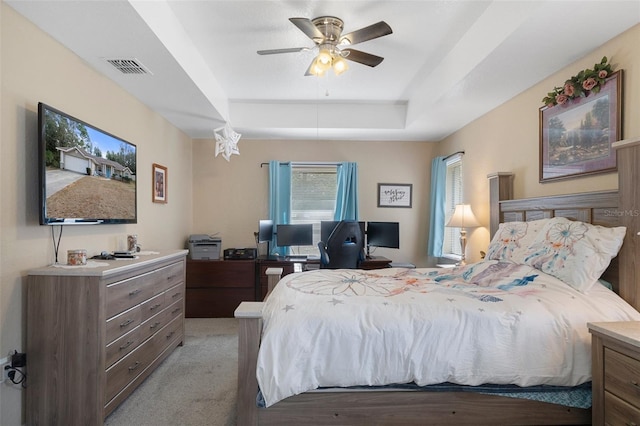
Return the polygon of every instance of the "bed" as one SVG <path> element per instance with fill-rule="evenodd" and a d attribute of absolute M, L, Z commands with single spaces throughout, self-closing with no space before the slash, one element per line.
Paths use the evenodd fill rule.
<path fill-rule="evenodd" d="M 290 385 L 296 395 L 289 396 L 286 392 L 274 397 L 265 380 L 271 373 L 260 375 L 265 363 L 259 355 L 263 329 L 262 317 L 264 312 L 270 323 L 276 321 L 270 316 L 274 310 L 295 310 L 279 298 L 286 297 L 284 287 L 306 296 L 316 292 L 328 297 L 336 291 L 334 283 L 320 286 L 309 283 L 296 283 L 285 277 L 270 297 L 270 305 L 264 306 L 262 302 L 245 302 L 235 311 L 239 321 L 238 415 L 238 425 L 364 424 L 589 424 L 591 420 L 591 409 L 504 395 L 508 391 L 485 392 L 481 393 L 465 391 L 476 386 L 449 386 L 449 382 L 435 391 L 408 391 L 375 386 L 358 391 L 348 388 L 308 391 L 303 387 L 295 389 L 298 384 Z M 617 191 L 577 194 L 521 200 L 510 200 L 512 192 L 512 174 L 497 174 L 490 177 L 491 218 L 490 229 L 492 237 L 500 230 L 500 223 L 525 222 L 538 219 L 567 218 L 583 223 L 614 228 L 623 223 L 624 216 L 610 213 L 619 211 L 620 198 Z M 390 280 L 396 284 L 382 285 L 383 292 L 397 290 L 399 280 L 405 284 L 402 293 L 406 294 L 407 281 L 416 282 L 414 291 L 426 290 L 440 295 L 442 304 L 447 303 L 446 291 L 434 291 L 429 285 L 451 272 L 440 270 L 398 271 L 392 269 L 382 272 L 368 271 L 383 282 Z M 623 266 L 615 258 L 601 277 L 613 286 L 613 290 L 630 303 L 626 313 L 631 320 L 640 318 L 635 301 L 637 291 L 635 280 L 624 279 Z M 504 298 L 504 286 L 524 277 L 531 276 L 531 271 L 514 270 L 510 271 L 518 276 L 506 276 L 507 282 L 493 282 L 493 290 L 499 290 L 483 302 L 488 307 L 495 304 L 490 297 Z M 584 368 L 567 381 L 553 382 L 553 374 L 540 373 L 551 378 L 545 385 L 565 388 L 585 381 Z M 483 262 L 481 266 L 471 265 L 477 271 L 459 270 L 453 274 L 470 276 L 490 268 L 504 268 L 504 264 L 495 259 Z M 611 292 L 598 284 L 589 290 L 588 294 Z M 266 397 L 259 391 L 258 377 L 262 377 L 263 385 L 271 396 Z M 529 378 L 518 377 L 514 382 L 529 388 Z M 288 360 L 286 352 L 279 351 L 284 361 L 279 368 L 286 371 Z M 467 298 L 487 296 L 486 291 L 480 293 L 471 291 Z M 265 334 L 264 346 L 278 346 Z M 345 363 L 348 367 L 343 372 L 345 377 L 356 364 Z M 586 354 L 582 353 L 577 364 L 584 365 Z M 263 406 L 257 403 L 261 396 L 265 400 Z M 446 380 L 457 377 L 449 375 L 440 378 Z M 352 384 L 348 380 L 340 385 L 348 386 Z M 336 297 L 334 303 L 341 303 L 342 299 Z M 379 385 L 375 380 L 366 384 Z M 570 293 L 558 297 L 573 297 Z M 501 254 L 491 253 L 496 258 Z M 552 286 L 545 282 L 543 286 Z"/>

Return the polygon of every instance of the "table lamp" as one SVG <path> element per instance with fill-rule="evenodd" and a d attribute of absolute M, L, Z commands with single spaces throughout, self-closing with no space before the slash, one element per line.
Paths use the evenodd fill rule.
<path fill-rule="evenodd" d="M 448 227 L 455 227 L 460 228 L 460 241 L 462 254 L 459 265 L 465 265 L 466 263 L 465 259 L 466 241 L 466 228 L 478 227 L 481 226 L 475 217 L 471 209 L 471 206 L 467 204 L 459 204 L 455 206 L 454 213 L 446 225 Z"/>

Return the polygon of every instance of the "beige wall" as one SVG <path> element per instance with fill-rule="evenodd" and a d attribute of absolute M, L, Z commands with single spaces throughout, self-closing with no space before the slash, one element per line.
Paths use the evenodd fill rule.
<path fill-rule="evenodd" d="M 617 173 L 603 174 L 548 183 L 539 183 L 539 130 L 538 110 L 542 105 L 541 100 L 553 87 L 562 85 L 564 81 L 584 69 L 591 68 L 607 55 L 615 70 L 623 69 L 623 138 L 640 137 L 640 47 L 640 25 L 637 25 L 564 69 L 539 83 L 445 139 L 438 147 L 438 151 L 443 154 L 465 149 L 464 175 L 465 201 L 471 204 L 481 223 L 488 225 L 488 190 L 486 176 L 493 172 L 515 172 L 515 197 L 519 198 L 579 192 L 613 189 L 617 188 Z M 469 233 L 468 257 L 472 260 L 478 260 L 480 250 L 485 250 L 489 242 L 488 228 L 478 228 Z"/>
<path fill-rule="evenodd" d="M 245 140 L 241 139 L 239 143 L 240 156 L 232 156 L 229 163 L 220 156 L 214 159 L 215 145 L 214 140 L 197 140 L 193 142 L 194 176 L 194 233 L 219 233 L 224 248 L 235 247 L 255 247 L 253 232 L 257 231 L 259 219 L 268 218 L 268 165 L 261 168 L 261 164 L 271 160 L 288 161 L 354 161 L 358 163 L 359 175 L 360 219 L 376 221 L 400 221 L 400 249 L 389 249 L 379 248 L 372 254 L 385 256 L 393 260 L 425 265 L 427 241 L 430 161 L 435 144 L 420 142 L 357 142 L 335 141 L 295 141 Z M 377 208 L 377 187 L 377 183 L 413 183 L 413 208 Z"/>
<path fill-rule="evenodd" d="M 1 75 L 0 204 L 0 359 L 14 349 L 25 351 L 25 289 L 27 270 L 53 263 L 54 253 L 50 227 L 38 225 L 37 132 L 37 102 L 42 101 L 133 143 L 138 146 L 138 223 L 129 225 L 79 226 L 65 226 L 60 245 L 60 260 L 66 261 L 66 249 L 87 248 L 89 255 L 116 249 L 117 239 L 129 233 L 137 233 L 144 249 L 182 248 L 192 225 L 191 139 L 118 87 L 110 80 L 98 74 L 77 57 L 23 18 L 3 2 L 0 7 Z M 22 389 L 2 383 L 0 387 L 0 425 L 21 425 Z M 151 199 L 151 164 L 155 162 L 168 167 L 168 204 L 152 204 Z"/>

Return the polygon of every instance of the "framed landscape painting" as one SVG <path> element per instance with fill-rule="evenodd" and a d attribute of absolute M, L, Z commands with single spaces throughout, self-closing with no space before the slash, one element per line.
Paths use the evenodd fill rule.
<path fill-rule="evenodd" d="M 576 97 L 561 105 L 547 106 L 540 108 L 539 114 L 540 122 L 540 182 L 545 182 L 587 175 L 616 171 L 616 155 L 611 143 L 621 139 L 622 72 L 618 71 L 610 75 L 597 93 L 592 93 L 585 97 Z"/>

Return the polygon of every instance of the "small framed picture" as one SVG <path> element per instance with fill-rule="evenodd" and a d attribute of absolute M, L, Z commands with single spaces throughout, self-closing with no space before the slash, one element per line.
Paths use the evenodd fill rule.
<path fill-rule="evenodd" d="M 152 175 L 153 173 L 152 182 L 152 201 L 155 203 L 167 203 L 167 167 L 162 166 L 154 163 L 152 167 Z"/>
<path fill-rule="evenodd" d="M 412 184 L 398 184 L 378 183 L 378 207 L 412 208 Z"/>

